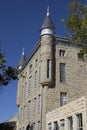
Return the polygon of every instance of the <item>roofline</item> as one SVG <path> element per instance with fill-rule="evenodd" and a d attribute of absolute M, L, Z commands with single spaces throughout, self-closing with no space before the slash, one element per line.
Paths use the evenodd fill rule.
<path fill-rule="evenodd" d="M 41 44 L 40 40 L 39 40 L 33 49 L 29 56 L 25 61 L 25 62 L 22 67 L 21 71 L 23 71 L 25 67 L 31 59 L 35 53 L 39 48 Z M 69 42 L 66 44 L 71 45 L 73 44 L 69 44 L 70 40 L 70 38 L 69 38 L 58 36 L 55 35 L 54 38 L 59 40 L 62 41 Z M 72 45 L 76 47 L 81 47 L 81 43 L 79 46 L 79 44 L 77 45 Z"/>
<path fill-rule="evenodd" d="M 28 63 L 31 59 L 32 57 L 38 49 L 40 46 L 40 40 L 39 40 L 33 49 L 29 56 L 26 60 L 25 63 L 24 63 L 22 68 L 21 71 L 23 71 L 23 70 Z"/>

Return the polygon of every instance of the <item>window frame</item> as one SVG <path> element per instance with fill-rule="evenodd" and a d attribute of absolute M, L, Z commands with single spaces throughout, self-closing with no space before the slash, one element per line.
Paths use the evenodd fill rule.
<path fill-rule="evenodd" d="M 60 92 L 60 106 L 66 105 L 67 103 L 67 92 Z M 65 100 L 66 98 L 66 102 Z"/>
<path fill-rule="evenodd" d="M 66 51 L 62 49 L 60 49 L 59 52 L 59 56 L 64 57 L 65 57 L 65 55 Z"/>
<path fill-rule="evenodd" d="M 73 130 L 73 117 L 71 116 L 69 117 L 68 118 L 68 130 Z"/>
<path fill-rule="evenodd" d="M 66 63 L 60 63 L 60 82 L 66 83 Z"/>
<path fill-rule="evenodd" d="M 48 79 L 51 78 L 51 60 L 49 59 L 47 59 L 47 77 Z"/>
<path fill-rule="evenodd" d="M 80 114 L 76 114 L 77 120 L 77 130 L 83 130 L 83 120 L 82 113 L 78 113 Z"/>

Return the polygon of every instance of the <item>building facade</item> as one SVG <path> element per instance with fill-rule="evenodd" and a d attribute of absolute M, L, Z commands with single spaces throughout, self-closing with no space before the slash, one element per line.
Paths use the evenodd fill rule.
<path fill-rule="evenodd" d="M 48 113 L 47 112 L 46 119 L 46 130 L 86 130 L 87 128 L 87 101 L 86 96 L 85 98 L 84 96 L 80 98 L 67 104 L 52 111 Z"/>
<path fill-rule="evenodd" d="M 27 130 L 31 128 L 32 129 L 37 130 L 46 130 L 46 114 L 51 111 L 57 108 L 70 102 L 74 101 L 83 96 L 87 94 L 87 62 L 80 57 L 80 51 L 81 47 L 77 46 L 75 46 L 69 43 L 69 39 L 64 38 L 55 36 L 56 30 L 54 26 L 49 13 L 49 9 L 47 9 L 47 13 L 44 21 L 40 29 L 40 39 L 38 43 L 32 52 L 30 56 L 26 59 L 23 51 L 22 56 L 19 65 L 19 69 L 20 71 L 18 83 L 17 98 L 17 106 L 19 107 L 18 116 L 18 126 L 17 130 Z"/>

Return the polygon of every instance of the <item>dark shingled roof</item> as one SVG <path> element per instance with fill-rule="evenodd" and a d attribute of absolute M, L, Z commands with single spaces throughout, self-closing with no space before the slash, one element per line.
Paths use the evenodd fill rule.
<path fill-rule="evenodd" d="M 40 32 L 43 28 L 44 29 L 48 28 L 53 30 L 55 33 L 55 27 L 51 19 L 50 15 L 46 15 L 45 19 L 40 29 Z"/>
<path fill-rule="evenodd" d="M 26 59 L 25 55 L 22 55 L 20 61 L 19 60 L 19 65 L 17 66 L 23 66 L 24 63 Z"/>

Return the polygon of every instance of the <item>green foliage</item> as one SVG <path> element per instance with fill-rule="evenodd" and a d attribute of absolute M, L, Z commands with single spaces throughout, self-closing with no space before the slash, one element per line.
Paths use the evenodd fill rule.
<path fill-rule="evenodd" d="M 74 1 L 69 4 L 69 8 L 70 14 L 67 20 L 66 25 L 66 26 L 69 30 L 69 35 L 68 35 L 71 39 L 71 43 L 76 44 L 81 44 L 83 49 L 82 48 L 81 53 L 86 54 L 87 52 L 87 6 L 83 5 L 79 0 L 76 0 Z"/>
<path fill-rule="evenodd" d="M 6 64 L 6 60 L 4 55 L 1 50 L 0 48 L 0 86 L 4 86 L 8 85 L 9 82 L 13 80 L 16 80 L 17 78 L 17 69 L 13 68 L 14 67 L 8 66 Z"/>

